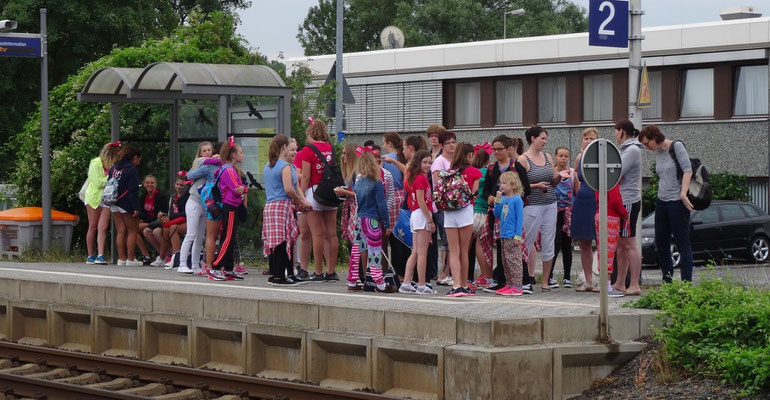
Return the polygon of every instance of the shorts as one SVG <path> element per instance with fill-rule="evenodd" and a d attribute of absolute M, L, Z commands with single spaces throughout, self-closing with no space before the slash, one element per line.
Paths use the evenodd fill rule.
<path fill-rule="evenodd" d="M 641 209 L 641 200 L 632 204 L 624 204 L 624 208 L 628 211 L 629 216 L 626 218 L 621 218 L 620 223 L 620 237 L 636 237 L 637 228 L 638 220 Z"/>
<path fill-rule="evenodd" d="M 417 209 L 412 212 L 410 218 L 410 229 L 413 233 L 419 230 L 429 230 L 428 222 L 424 215 L 423 211 Z"/>
<path fill-rule="evenodd" d="M 473 213 L 473 234 L 479 234 L 482 229 L 486 229 L 488 216 L 487 213 Z"/>
<path fill-rule="evenodd" d="M 150 222 L 147 227 L 148 229 L 153 230 L 157 228 L 161 228 L 163 227 L 163 223 L 159 220 L 155 220 L 155 221 Z"/>
<path fill-rule="evenodd" d="M 313 211 L 324 211 L 337 210 L 339 207 L 333 207 L 325 206 L 320 204 L 314 199 L 313 192 L 318 185 L 314 185 L 305 191 L 305 196 L 309 203 L 311 204 Z"/>
<path fill-rule="evenodd" d="M 127 214 L 128 212 L 124 209 L 118 206 L 113 205 L 111 206 L 110 207 L 110 211 L 114 213 L 116 213 Z"/>
<path fill-rule="evenodd" d="M 461 228 L 472 225 L 474 218 L 473 209 L 473 205 L 469 205 L 459 210 L 445 211 L 444 214 L 444 228 Z"/>

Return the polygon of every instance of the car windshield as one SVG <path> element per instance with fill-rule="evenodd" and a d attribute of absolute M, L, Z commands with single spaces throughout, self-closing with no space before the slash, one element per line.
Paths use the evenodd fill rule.
<path fill-rule="evenodd" d="M 642 220 L 642 227 L 654 227 L 655 219 L 655 213 L 654 211 Z"/>

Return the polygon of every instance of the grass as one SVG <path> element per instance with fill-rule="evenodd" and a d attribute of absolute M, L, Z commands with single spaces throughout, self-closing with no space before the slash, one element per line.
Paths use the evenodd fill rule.
<path fill-rule="evenodd" d="M 744 286 L 734 277 L 721 276 L 714 269 L 695 284 L 678 281 L 650 291 L 637 301 L 628 303 L 624 306 L 660 310 L 664 325 L 655 331 L 655 339 L 663 342 L 665 358 L 673 366 L 689 374 L 704 374 L 718 376 L 725 382 L 741 386 L 743 395 L 751 395 L 770 388 L 770 293 L 766 286 Z M 675 376 L 676 372 L 667 367 L 665 363 L 659 361 L 656 366 L 663 376 Z"/>

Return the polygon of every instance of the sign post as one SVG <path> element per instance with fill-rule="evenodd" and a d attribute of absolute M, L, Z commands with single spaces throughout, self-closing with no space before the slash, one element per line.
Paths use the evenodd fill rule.
<path fill-rule="evenodd" d="M 41 144 L 42 210 L 42 247 L 45 252 L 50 246 L 52 222 L 51 216 L 50 159 L 49 114 L 48 83 L 47 31 L 47 8 L 40 8 L 40 18 L 41 30 L 40 34 L 20 33 L 0 33 L 0 57 L 18 57 L 41 58 Z M 15 23 L 10 29 L 16 29 Z"/>
<path fill-rule="evenodd" d="M 588 186 L 599 193 L 599 248 L 600 306 L 600 328 L 601 340 L 605 343 L 609 342 L 608 327 L 608 295 L 607 291 L 608 281 L 607 240 L 608 235 L 607 228 L 607 192 L 618 184 L 622 168 L 620 153 L 615 145 L 605 139 L 598 139 L 589 144 L 583 153 L 581 161 L 581 171 Z"/>

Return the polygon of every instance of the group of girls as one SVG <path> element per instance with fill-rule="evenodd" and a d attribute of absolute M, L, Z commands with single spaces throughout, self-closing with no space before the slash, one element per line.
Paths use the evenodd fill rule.
<path fill-rule="evenodd" d="M 141 150 L 133 146 L 115 142 L 105 145 L 99 155 L 90 162 L 84 197 L 89 223 L 87 236 L 88 264 L 108 264 L 103 254 L 110 217 L 115 221 L 118 265 L 133 266 L 148 265 L 173 267 L 178 265 L 178 272 L 208 277 L 212 280 L 240 280 L 246 272 L 239 260 L 237 240 L 238 215 L 243 214 L 248 189 L 242 182 L 239 164 L 243 159 L 242 148 L 231 138 L 217 149 L 208 142 L 200 143 L 190 173 L 180 171 L 175 178 L 175 194 L 169 199 L 160 193 L 154 175 L 147 175 L 142 182 L 142 192 L 140 196 L 138 167 L 142 158 Z M 213 182 L 219 186 L 223 203 L 207 207 L 200 194 Z M 103 202 L 102 194 L 110 179 L 117 182 L 116 201 L 108 205 Z M 159 255 L 153 263 L 145 245 L 144 238 L 156 249 Z M 203 241 L 206 241 L 205 263 L 200 260 Z M 136 259 L 136 246 L 140 249 L 143 259 Z M 215 257 L 217 235 L 220 245 Z M 94 238 L 98 247 L 94 252 Z"/>

